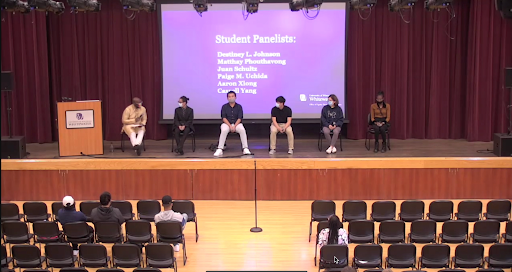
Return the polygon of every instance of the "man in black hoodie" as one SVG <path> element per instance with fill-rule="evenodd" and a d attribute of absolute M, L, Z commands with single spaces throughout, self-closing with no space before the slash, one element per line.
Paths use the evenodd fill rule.
<path fill-rule="evenodd" d="M 111 207 L 111 194 L 108 192 L 103 192 L 100 197 L 100 202 L 101 206 L 93 209 L 91 213 L 91 216 L 93 223 L 102 222 L 117 222 L 121 226 L 124 222 L 124 218 L 121 213 L 119 209 Z"/>

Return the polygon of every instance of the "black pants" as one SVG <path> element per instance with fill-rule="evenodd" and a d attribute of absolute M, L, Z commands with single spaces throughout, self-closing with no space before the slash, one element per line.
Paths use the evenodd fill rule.
<path fill-rule="evenodd" d="M 78 244 L 72 243 L 72 246 L 73 250 L 78 250 L 79 248 Z M 94 229 L 90 226 L 88 226 L 89 232 L 90 234 L 91 232 L 94 236 Z"/>
<path fill-rule="evenodd" d="M 185 127 L 184 131 L 183 129 L 183 137 L 180 137 L 180 134 L 182 131 L 179 130 L 179 128 L 175 128 L 175 138 L 177 145 L 177 150 L 182 150 L 183 148 L 183 146 L 190 132 L 190 127 Z"/>
<path fill-rule="evenodd" d="M 386 141 L 386 138 L 387 124 L 384 124 L 381 126 L 380 127 L 375 124 L 373 126 L 375 137 L 375 141 L 378 141 L 379 139 L 379 135 L 381 135 L 383 143 L 387 142 Z"/>

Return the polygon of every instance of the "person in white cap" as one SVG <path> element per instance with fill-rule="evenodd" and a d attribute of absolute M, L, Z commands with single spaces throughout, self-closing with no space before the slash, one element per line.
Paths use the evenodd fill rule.
<path fill-rule="evenodd" d="M 70 196 L 65 196 L 63 199 L 63 208 L 61 208 L 58 212 L 58 218 L 61 225 L 66 225 L 64 224 L 75 222 L 79 222 L 81 221 L 86 222 L 86 216 L 80 211 L 76 211 L 75 203 L 74 199 Z M 73 251 L 74 255 L 78 255 L 79 252 L 77 244 L 72 244 L 73 248 Z M 92 233 L 93 231 L 92 227 L 89 226 L 89 232 Z"/>

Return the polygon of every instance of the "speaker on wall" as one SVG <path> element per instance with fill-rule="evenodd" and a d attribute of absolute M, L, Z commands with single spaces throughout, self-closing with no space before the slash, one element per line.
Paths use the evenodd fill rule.
<path fill-rule="evenodd" d="M 506 19 L 512 19 L 512 0 L 495 0 L 496 8 L 497 10 L 501 12 L 502 17 Z"/>
<path fill-rule="evenodd" d="M 9 71 L 2 71 L 1 74 L 1 91 L 11 91 L 13 90 L 12 81 L 12 73 Z"/>

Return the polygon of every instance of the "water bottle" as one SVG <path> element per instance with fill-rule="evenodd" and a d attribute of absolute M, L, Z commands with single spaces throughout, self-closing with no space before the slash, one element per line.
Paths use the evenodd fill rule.
<path fill-rule="evenodd" d="M 112 154 L 114 151 L 114 147 L 112 142 L 111 141 L 110 150 Z"/>

